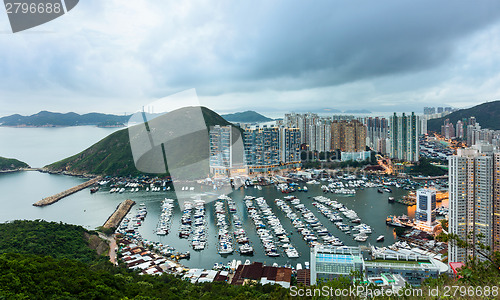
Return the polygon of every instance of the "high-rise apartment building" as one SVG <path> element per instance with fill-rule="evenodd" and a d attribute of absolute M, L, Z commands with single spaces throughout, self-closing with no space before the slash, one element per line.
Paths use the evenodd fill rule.
<path fill-rule="evenodd" d="M 260 169 L 264 172 L 272 169 L 279 165 L 280 161 L 279 148 L 280 150 L 279 135 L 279 127 L 266 127 L 268 126 L 261 127 L 257 126 L 255 127 L 247 127 L 244 132 L 245 140 L 244 138 L 245 150 L 245 159 L 246 163 L 252 171 L 256 171 Z"/>
<path fill-rule="evenodd" d="M 411 116 L 404 113 L 400 116 L 395 113 L 390 117 L 389 126 L 389 136 L 391 141 L 390 156 L 397 159 L 401 160 L 414 162 L 419 160 L 419 148 L 420 124 L 419 117 L 412 112 Z"/>
<path fill-rule="evenodd" d="M 331 122 L 327 119 L 321 119 L 313 126 L 310 127 L 314 129 L 314 139 L 311 139 L 311 150 L 321 152 L 327 152 L 331 151 Z"/>
<path fill-rule="evenodd" d="M 436 113 L 436 108 L 434 107 L 424 107 L 424 114 L 427 115 L 431 115 Z"/>
<path fill-rule="evenodd" d="M 280 154 L 280 161 L 283 163 L 291 163 L 300 162 L 300 152 L 301 138 L 301 134 L 298 128 L 292 128 L 280 127 L 279 132 Z"/>
<path fill-rule="evenodd" d="M 463 122 L 460 120 L 458 120 L 456 124 L 456 132 L 455 136 L 458 138 L 463 139 L 464 137 L 464 129 Z"/>
<path fill-rule="evenodd" d="M 488 144 L 478 144 L 470 148 L 457 150 L 457 155 L 449 157 L 449 199 L 450 203 L 449 220 L 449 232 L 455 234 L 461 239 L 475 245 L 480 243 L 498 250 L 498 246 L 494 242 L 499 242 L 500 228 L 498 224 L 500 220 L 499 192 L 500 186 L 499 180 L 500 176 L 500 153 L 494 150 L 493 146 Z M 480 259 L 483 258 L 471 249 L 458 248 L 454 242 L 449 243 L 449 262 L 465 262 L 469 256 L 475 256 Z"/>
<path fill-rule="evenodd" d="M 244 151 L 242 143 L 235 143 L 236 140 L 241 138 L 239 129 L 232 126 L 224 126 L 216 125 L 210 129 L 209 135 L 210 149 L 209 160 L 210 172 L 215 175 L 229 176 L 236 173 L 241 174 L 246 173 L 245 163 L 243 155 Z"/>
<path fill-rule="evenodd" d="M 317 114 L 311 113 L 301 114 L 291 113 L 289 114 L 285 114 L 283 125 L 290 128 L 298 128 L 301 134 L 301 141 L 305 146 L 306 150 L 313 150 L 315 143 L 315 126 L 317 122 L 320 118 Z"/>
<path fill-rule="evenodd" d="M 385 118 L 380 118 L 376 117 L 374 118 L 370 117 L 365 119 L 366 129 L 367 134 L 366 141 L 366 145 L 372 149 L 385 155 L 387 151 L 386 146 L 386 142 L 389 136 L 389 131 L 388 120 Z"/>
<path fill-rule="evenodd" d="M 340 150 L 344 152 L 358 152 L 366 150 L 366 128 L 363 123 L 358 120 L 353 120 L 349 121 L 333 121 L 331 125 L 331 150 Z"/>

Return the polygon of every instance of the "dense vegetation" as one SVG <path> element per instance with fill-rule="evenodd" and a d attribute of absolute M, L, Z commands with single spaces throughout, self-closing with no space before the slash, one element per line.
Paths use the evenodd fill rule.
<path fill-rule="evenodd" d="M 21 168 L 26 168 L 30 166 L 24 162 L 17 160 L 18 159 L 0 157 L 0 171 L 9 170 L 15 170 Z"/>
<path fill-rule="evenodd" d="M 437 166 L 433 165 L 429 159 L 422 157 L 421 157 L 418 163 L 414 166 L 410 172 L 410 174 L 428 176 L 441 176 L 446 175 L 448 174 L 447 170 L 445 170 Z"/>
<path fill-rule="evenodd" d="M 82 152 L 45 167 L 51 171 L 67 171 L 80 174 L 85 173 L 101 175 L 120 176 L 126 176 L 130 175 L 135 176 L 143 174 L 136 167 L 134 162 L 130 144 L 128 129 L 123 129 L 111 134 Z M 231 124 L 214 112 L 202 106 L 202 111 L 207 127 L 217 125 L 228 125 Z M 179 147 L 179 151 L 184 151 L 182 156 L 187 162 L 178 161 L 174 163 L 183 163 L 187 164 L 191 160 L 196 160 L 196 154 L 199 149 L 187 149 Z M 162 175 L 168 175 L 168 172 Z"/>
<path fill-rule="evenodd" d="M 57 113 L 45 111 L 42 111 L 38 113 L 30 116 L 24 116 L 17 114 L 0 118 L 0 125 L 5 126 L 30 126 L 34 127 L 49 126 L 68 126 L 91 125 L 96 125 L 105 122 L 126 123 L 130 116 L 122 116 L 97 113 L 90 113 L 81 115 L 73 112 L 67 113 Z"/>
<path fill-rule="evenodd" d="M 264 122 L 272 121 L 273 119 L 264 116 L 254 111 L 246 111 L 244 112 L 240 112 L 229 114 L 222 115 L 222 116 L 226 121 L 231 122 L 253 123 Z"/>
<path fill-rule="evenodd" d="M 475 117 L 477 122 L 481 125 L 482 128 L 486 128 L 496 130 L 500 130 L 500 122 L 498 121 L 498 117 L 500 114 L 500 100 L 488 102 L 472 107 L 473 108 L 459 110 L 448 115 L 444 117 L 436 119 L 428 120 L 427 125 L 429 132 L 436 132 L 441 133 L 441 125 L 443 125 L 445 120 L 448 119 L 455 125 L 458 120 L 462 120 L 464 118 Z"/>
<path fill-rule="evenodd" d="M 0 253 L 9 253 L 32 254 L 47 256 L 59 259 L 72 259 L 87 263 L 95 261 L 98 257 L 95 250 L 89 248 L 89 241 L 92 233 L 80 226 L 36 220 L 34 221 L 17 220 L 12 222 L 0 224 Z"/>

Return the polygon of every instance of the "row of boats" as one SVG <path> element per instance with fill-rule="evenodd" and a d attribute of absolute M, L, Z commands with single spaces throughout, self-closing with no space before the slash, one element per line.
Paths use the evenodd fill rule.
<path fill-rule="evenodd" d="M 337 228 L 347 234 L 353 233 L 353 240 L 360 242 L 365 242 L 368 238 L 368 234 L 372 234 L 372 229 L 369 225 L 362 223 L 360 219 L 355 211 L 349 209 L 342 204 L 330 199 L 323 196 L 318 196 L 313 198 L 315 201 L 313 203 L 320 212 L 337 226 Z M 338 210 L 342 214 L 353 223 L 359 225 L 350 225 L 343 223 L 343 219 L 338 212 L 332 211 L 332 209 Z M 382 235 L 377 238 L 377 243 L 382 241 L 386 238 Z"/>
<path fill-rule="evenodd" d="M 161 206 L 161 212 L 157 226 L 156 230 L 156 234 L 159 235 L 166 235 L 170 232 L 172 215 L 173 215 L 174 205 L 175 200 L 166 198 L 162 201 Z"/>
<path fill-rule="evenodd" d="M 219 231 L 219 248 L 218 250 L 221 255 L 231 253 L 233 252 L 233 244 L 234 240 L 238 246 L 239 253 L 243 255 L 253 255 L 254 250 L 252 246 L 246 232 L 243 228 L 241 220 L 237 214 L 236 204 L 230 197 L 223 195 L 215 202 L 215 208 L 217 224 Z M 229 224 L 227 221 L 226 207 L 225 206 L 226 202 L 229 209 L 231 222 Z"/>
<path fill-rule="evenodd" d="M 278 252 L 278 246 L 282 247 L 286 255 L 290 258 L 295 258 L 299 257 L 299 253 L 293 245 L 292 245 L 285 229 L 282 225 L 279 219 L 273 212 L 263 197 L 256 198 L 251 196 L 245 196 L 244 200 L 248 213 L 256 228 L 256 231 L 264 247 L 265 253 L 267 256 L 274 257 L 281 256 Z"/>
<path fill-rule="evenodd" d="M 224 197 L 220 197 L 214 202 L 215 217 L 216 225 L 218 229 L 218 253 L 222 255 L 229 254 L 233 253 L 234 249 L 233 248 L 233 241 L 232 236 L 230 233 L 230 228 L 229 223 L 227 219 L 227 214 L 225 202 Z"/>
<path fill-rule="evenodd" d="M 331 187 L 330 185 L 322 185 L 321 188 L 324 193 L 329 193 L 327 192 L 338 194 L 340 195 L 353 196 L 356 194 L 356 190 L 342 187 L 340 188 Z"/>
<path fill-rule="evenodd" d="M 285 200 L 277 199 L 275 201 L 277 206 L 284 212 L 294 228 L 300 233 L 302 238 L 310 247 L 321 244 L 328 244 L 336 246 L 342 246 L 343 244 L 341 240 L 333 235 L 323 226 L 319 220 L 298 198 L 292 196 L 288 196 L 283 198 Z M 320 238 L 321 242 L 317 239 Z"/>
<path fill-rule="evenodd" d="M 185 201 L 184 206 L 183 212 L 181 219 L 181 226 L 179 230 L 179 238 L 190 238 L 191 243 L 191 247 L 195 250 L 201 250 L 205 249 L 207 242 L 207 235 L 205 211 L 205 204 L 204 200 L 198 199 L 191 201 Z"/>

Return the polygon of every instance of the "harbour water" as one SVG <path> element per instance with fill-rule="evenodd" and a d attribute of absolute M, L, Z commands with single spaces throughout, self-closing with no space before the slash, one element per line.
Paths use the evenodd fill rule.
<path fill-rule="evenodd" d="M 18 219 L 41 219 L 81 225 L 90 230 L 102 225 L 113 212 L 119 203 L 129 198 L 139 203 L 144 203 L 148 211 L 147 217 L 139 230 L 144 238 L 171 246 L 180 252 L 190 251 L 191 258 L 181 262 L 189 267 L 211 268 L 216 263 L 225 263 L 234 259 L 243 261 L 247 259 L 271 264 L 276 263 L 282 265 L 288 262 L 295 265 L 309 260 L 309 247 L 285 215 L 275 204 L 275 199 L 281 199 L 288 194 L 282 194 L 273 186 L 264 187 L 260 190 L 250 187 L 246 189 L 242 187 L 227 195 L 235 201 L 238 215 L 254 249 L 254 256 L 242 256 L 237 253 L 221 256 L 217 251 L 217 231 L 214 206 L 214 201 L 206 205 L 207 235 L 207 247 L 201 251 L 193 251 L 189 239 L 180 239 L 178 235 L 182 213 L 178 205 L 175 206 L 172 218 L 171 232 L 165 236 L 156 236 L 156 228 L 161 210 L 161 203 L 164 198 L 175 198 L 175 193 L 171 191 L 147 192 L 143 190 L 137 192 L 109 193 L 109 188 L 102 188 L 97 192 L 92 194 L 86 189 L 69 196 L 52 205 L 44 207 L 35 207 L 31 205 L 41 199 L 82 183 L 85 179 L 61 175 L 54 175 L 30 171 L 0 174 L 0 222 Z M 406 214 L 414 218 L 415 206 L 410 207 L 397 203 L 388 203 L 388 196 L 399 198 L 406 194 L 406 190 L 392 187 L 393 193 L 378 193 L 376 188 L 366 188 L 357 191 L 354 197 L 322 192 L 321 185 L 308 184 L 308 192 L 296 192 L 292 193 L 315 215 L 331 234 L 339 238 L 347 245 L 369 244 L 388 245 L 394 242 L 393 228 L 386 225 L 385 220 L 388 215 L 399 215 Z M 299 258 L 289 259 L 282 251 L 280 257 L 272 258 L 265 255 L 263 246 L 257 234 L 253 223 L 247 212 L 243 199 L 246 195 L 264 198 L 289 234 L 291 243 L 299 252 Z M 342 232 L 312 205 L 312 196 L 323 195 L 344 204 L 348 208 L 356 212 L 363 223 L 370 225 L 373 231 L 366 242 L 359 243 L 353 240 L 352 235 L 347 235 Z M 380 235 L 385 235 L 385 241 L 381 243 L 375 240 Z M 27 129 L 15 129 L 22 133 Z M 37 161 L 34 156 L 31 161 Z M 344 223 L 349 223 L 344 217 Z"/>

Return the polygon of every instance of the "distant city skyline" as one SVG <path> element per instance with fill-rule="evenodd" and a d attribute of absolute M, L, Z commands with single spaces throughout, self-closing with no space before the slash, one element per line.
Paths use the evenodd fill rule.
<path fill-rule="evenodd" d="M 90 0 L 81 3 L 63 17 L 24 32 L 11 34 L 7 14 L 0 14 L 0 77 L 0 115 L 33 114 L 39 111 L 75 112 L 132 113 L 154 100 L 195 87 L 201 104 L 221 113 L 253 110 L 266 114 L 277 112 L 317 112 L 329 107 L 340 110 L 365 109 L 375 112 L 421 112 L 424 106 L 448 106 L 464 108 L 500 98 L 500 58 L 497 54 L 500 47 L 500 2 L 490 0 L 477 3 L 468 1 L 367 1 L 361 4 L 342 1 L 302 1 L 246 2 L 220 1 L 161 2 L 143 0 L 125 4 L 116 0 L 105 1 Z"/>

